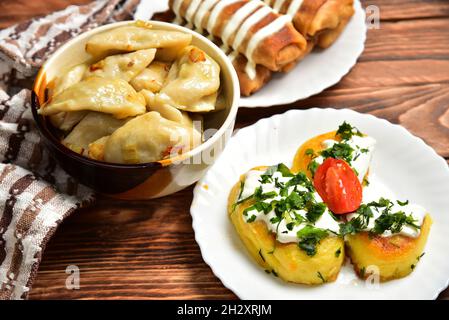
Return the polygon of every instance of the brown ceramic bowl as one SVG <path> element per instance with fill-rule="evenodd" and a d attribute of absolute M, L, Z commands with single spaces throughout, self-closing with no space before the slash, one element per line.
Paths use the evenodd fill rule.
<path fill-rule="evenodd" d="M 178 191 L 198 181 L 205 171 L 220 154 L 233 130 L 240 96 L 239 82 L 235 71 L 230 61 L 220 49 L 204 37 L 183 27 L 167 23 L 150 21 L 155 29 L 174 30 L 192 34 L 193 38 L 192 43 L 202 49 L 220 65 L 222 89 L 226 99 L 226 109 L 204 115 L 204 127 L 205 131 L 213 132 L 209 138 L 199 146 L 175 159 L 168 159 L 155 162 L 133 165 L 115 164 L 96 161 L 77 154 L 60 143 L 60 139 L 49 121 L 37 112 L 40 106 L 46 99 L 48 85 L 56 77 L 75 65 L 88 61 L 91 57 L 84 50 L 86 42 L 93 35 L 111 29 L 133 23 L 129 21 L 110 24 L 96 28 L 73 39 L 56 51 L 41 68 L 35 81 L 32 98 L 32 112 L 38 128 L 44 141 L 50 152 L 61 166 L 71 175 L 82 183 L 90 187 L 97 192 L 124 199 L 148 199 L 168 195 Z"/>

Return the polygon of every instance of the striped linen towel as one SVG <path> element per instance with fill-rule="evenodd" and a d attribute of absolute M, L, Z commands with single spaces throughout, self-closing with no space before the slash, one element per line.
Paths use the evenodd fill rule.
<path fill-rule="evenodd" d="M 0 299 L 26 299 L 36 274 L 45 246 L 62 220 L 80 207 L 93 202 L 93 194 L 88 188 L 77 183 L 58 166 L 43 146 L 31 115 L 30 105 L 31 85 L 36 72 L 43 62 L 60 46 L 73 37 L 85 31 L 105 23 L 132 18 L 139 0 L 99 0 L 83 6 L 72 6 L 44 17 L 21 23 L 0 31 L 0 195 Z"/>

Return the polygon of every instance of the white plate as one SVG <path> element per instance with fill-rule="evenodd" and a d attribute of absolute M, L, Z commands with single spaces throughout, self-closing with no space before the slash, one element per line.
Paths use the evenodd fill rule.
<path fill-rule="evenodd" d="M 449 272 L 449 260 L 447 256 L 449 249 L 449 242 L 447 236 L 449 229 L 449 169 L 446 161 L 420 139 L 412 135 L 404 128 L 373 116 L 361 114 L 350 110 L 318 109 L 294 110 L 262 120 L 253 125 L 240 130 L 231 139 L 222 154 L 195 187 L 191 211 L 196 239 L 201 249 L 203 258 L 223 284 L 243 299 L 433 299 L 448 286 Z M 377 140 L 377 146 L 371 168 L 370 182 L 382 184 L 393 191 L 401 199 L 407 199 L 428 209 L 434 220 L 424 256 L 413 273 L 409 277 L 380 284 L 378 287 L 368 286 L 362 281 L 358 279 L 349 263 L 344 266 L 336 282 L 314 287 L 286 283 L 279 279 L 267 274 L 252 259 L 247 253 L 232 225 L 228 219 L 226 209 L 227 198 L 230 190 L 241 174 L 258 165 L 271 165 L 282 162 L 290 166 L 297 148 L 306 140 L 318 134 L 334 130 L 345 120 Z"/>
<path fill-rule="evenodd" d="M 347 74 L 354 65 L 363 51 L 366 35 L 365 12 L 361 5 L 360 0 L 355 0 L 355 14 L 337 41 L 329 48 L 325 50 L 316 50 L 311 53 L 292 70 L 288 73 L 276 73 L 269 83 L 258 92 L 251 96 L 247 97 L 241 99 L 240 106 L 245 107 L 265 107 L 290 103 L 307 98 L 321 92 L 327 88 L 339 82 L 343 76 Z M 139 6 L 135 15 L 135 19 L 150 19 L 155 12 L 159 12 L 168 9 L 168 0 L 143 0 Z"/>

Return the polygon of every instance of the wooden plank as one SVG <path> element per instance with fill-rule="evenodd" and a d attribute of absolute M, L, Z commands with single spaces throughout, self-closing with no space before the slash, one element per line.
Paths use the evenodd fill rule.
<path fill-rule="evenodd" d="M 393 62 L 397 60 L 403 61 L 418 60 L 423 60 L 430 61 L 437 60 L 448 61 L 449 43 L 448 29 L 449 27 L 449 19 L 447 18 L 437 18 L 396 22 L 381 22 L 380 29 L 373 29 L 369 31 L 364 53 L 359 61 L 384 61 Z"/>
<path fill-rule="evenodd" d="M 204 262 L 194 238 L 189 211 L 192 194 L 192 187 L 165 199 L 142 202 L 117 201 L 102 197 L 95 206 L 78 212 L 67 220 L 59 229 L 45 252 L 38 276 L 30 295 L 31 299 L 57 298 L 61 299 L 108 298 L 171 298 L 194 299 L 198 298 L 217 299 L 236 298 L 233 294 L 221 284 Z M 75 265 L 80 268 L 81 290 L 66 290 L 65 283 L 67 276 L 65 270 L 68 265 Z"/>
<path fill-rule="evenodd" d="M 164 199 L 143 202 L 126 202 L 100 198 L 96 205 L 79 211 L 63 223 L 45 251 L 42 264 L 30 295 L 30 299 L 45 299 L 144 298 L 155 299 L 236 298 L 234 294 L 224 287 L 204 262 L 194 238 L 189 211 L 192 195 L 192 187 Z M 365 52 L 354 69 L 339 84 L 312 98 L 286 106 L 258 109 L 241 109 L 238 114 L 237 128 L 247 126 L 263 118 L 295 108 L 324 107 L 349 108 L 381 117 L 402 125 L 423 139 L 445 157 L 449 157 L 449 14 L 449 0 L 371 0 L 362 2 L 366 6 L 372 4 L 379 6 L 381 17 L 380 30 L 369 30 Z M 0 2 L 0 28 L 37 15 L 43 15 L 71 4 L 87 3 L 91 0 L 51 0 L 43 2 L 17 0 Z M 65 268 L 71 264 L 79 266 L 81 273 L 81 290 L 68 290 L 65 286 L 66 277 Z M 449 288 L 439 297 L 449 299 Z"/>
<path fill-rule="evenodd" d="M 402 86 L 368 87 L 349 88 L 343 82 L 322 94 L 293 104 L 257 110 L 257 116 L 254 109 L 242 108 L 239 112 L 237 120 L 238 127 L 243 127 L 253 123 L 260 119 L 284 112 L 291 109 L 303 109 L 313 107 L 349 108 L 357 111 L 374 115 L 402 125 L 412 133 L 422 138 L 443 157 L 449 157 L 449 114 L 448 110 L 449 92 L 449 83 Z"/>
<path fill-rule="evenodd" d="M 449 2 L 446 0 L 399 0 L 362 0 L 363 7 L 366 7 L 370 5 L 374 5 L 380 7 L 380 15 L 382 20 L 405 20 L 429 18 L 442 17 L 449 16 Z"/>

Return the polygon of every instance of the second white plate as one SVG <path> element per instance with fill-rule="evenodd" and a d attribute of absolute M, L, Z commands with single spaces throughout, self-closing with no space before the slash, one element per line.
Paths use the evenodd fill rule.
<path fill-rule="evenodd" d="M 222 154 L 195 188 L 191 211 L 196 239 L 200 247 L 204 259 L 224 284 L 242 299 L 434 299 L 448 285 L 449 267 L 447 233 L 449 229 L 449 169 L 445 160 L 439 156 L 419 138 L 415 137 L 402 127 L 370 115 L 362 114 L 349 110 L 319 109 L 294 110 L 262 120 L 253 125 L 240 130 L 231 139 Z M 398 199 L 407 199 L 428 209 L 434 221 L 427 245 L 425 249 L 426 253 L 414 272 L 408 277 L 374 286 L 369 286 L 363 281 L 357 278 L 349 262 L 343 267 L 336 282 L 314 287 L 286 283 L 266 273 L 249 256 L 228 218 L 226 210 L 228 193 L 241 174 L 258 165 L 271 165 L 283 162 L 290 166 L 297 148 L 308 139 L 318 134 L 335 130 L 343 121 L 347 121 L 378 141 L 370 171 L 370 183 L 379 183 L 395 193 Z"/>
<path fill-rule="evenodd" d="M 354 1 L 355 9 L 355 14 L 337 41 L 329 48 L 325 50 L 316 50 L 311 53 L 292 70 L 288 73 L 276 73 L 267 85 L 263 87 L 260 91 L 249 97 L 245 97 L 241 99 L 240 106 L 245 107 L 267 107 L 277 105 L 286 104 L 301 100 L 321 92 L 327 88 L 339 82 L 343 76 L 347 74 L 356 63 L 358 58 L 364 50 L 364 46 L 366 35 L 365 12 L 361 5 L 360 0 Z M 154 13 L 164 11 L 168 9 L 168 0 L 142 0 L 135 15 L 135 19 L 139 19 L 146 20 L 151 19 Z"/>

